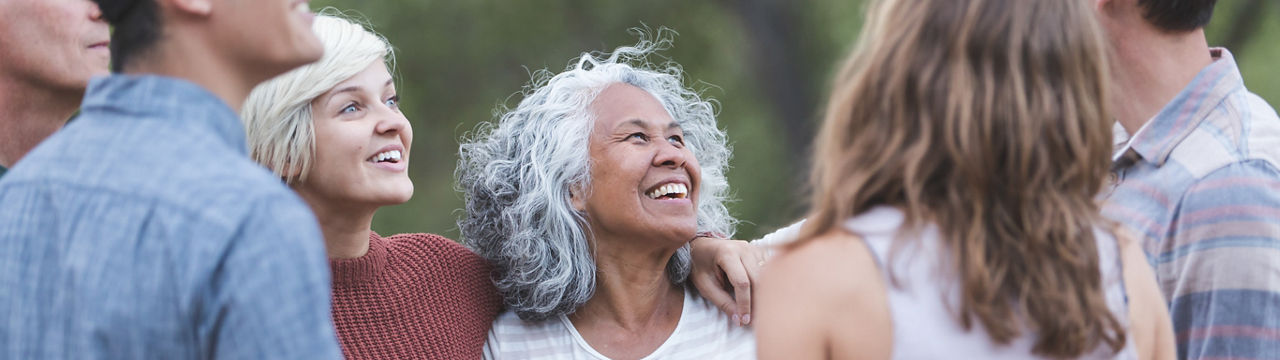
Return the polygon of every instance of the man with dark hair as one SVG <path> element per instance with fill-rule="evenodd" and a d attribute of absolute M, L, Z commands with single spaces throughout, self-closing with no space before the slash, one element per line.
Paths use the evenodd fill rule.
<path fill-rule="evenodd" d="M 1210 22 L 1217 0 L 1139 0 L 1139 6 L 1146 21 L 1158 29 L 1169 33 L 1190 32 L 1200 30 Z"/>
<path fill-rule="evenodd" d="M 0 89 L 0 135 L 0 176 L 40 142 L 62 127 L 70 116 L 78 109 L 91 76 L 106 74 L 109 57 L 109 32 L 98 6 L 90 0 L 0 0 L 0 50 Z"/>
<path fill-rule="evenodd" d="M 1112 70 L 1115 81 L 1112 103 L 1116 109 L 1118 138 L 1124 139 L 1115 155 L 1114 173 L 1116 182 L 1104 205 L 1104 214 L 1122 223 L 1142 240 L 1169 304 L 1181 358 L 1280 359 L 1280 244 L 1280 119 L 1270 105 L 1247 90 L 1230 51 L 1208 47 L 1203 28 L 1211 17 L 1215 0 L 1097 0 L 1099 17 L 1113 44 Z"/>
<path fill-rule="evenodd" d="M 248 158 L 244 131 L 236 113 L 247 95 L 258 82 L 318 59 L 324 51 L 309 26 L 313 17 L 303 0 L 95 0 L 112 26 L 113 66 L 124 73 L 90 81 L 79 118 L 36 147 L 0 181 L 0 299 L 0 359 L 84 358 L 139 359 L 335 359 L 341 356 L 330 318 L 330 278 L 321 235 L 308 207 L 280 181 Z"/>

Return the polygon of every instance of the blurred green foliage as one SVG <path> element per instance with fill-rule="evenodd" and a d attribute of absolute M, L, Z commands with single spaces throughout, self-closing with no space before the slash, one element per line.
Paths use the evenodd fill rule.
<path fill-rule="evenodd" d="M 431 232 L 457 239 L 459 235 L 455 222 L 462 206 L 462 196 L 454 190 L 453 178 L 459 139 L 479 122 L 489 120 L 499 104 L 515 105 L 519 98 L 514 96 L 529 79 L 530 71 L 540 69 L 562 70 L 572 58 L 586 51 L 605 51 L 637 41 L 627 30 L 637 26 L 666 27 L 679 31 L 673 47 L 661 54 L 684 66 L 689 83 L 720 103 L 719 119 L 735 150 L 729 174 L 731 187 L 736 199 L 729 207 L 741 221 L 737 238 L 755 238 L 795 220 L 802 212 L 805 200 L 803 155 L 809 144 L 787 143 L 787 126 L 815 124 L 831 71 L 851 47 L 860 27 L 864 1 L 843 0 L 723 0 L 709 1 L 665 0 L 635 1 L 552 0 L 516 1 L 488 0 L 447 1 L 427 0 L 396 1 L 315 0 L 312 7 L 332 6 L 366 20 L 395 46 L 402 108 L 414 126 L 411 172 L 417 191 L 407 204 L 382 209 L 375 218 L 374 229 L 381 233 Z M 1208 32 L 1211 44 L 1226 43 L 1234 18 L 1252 11 L 1264 11 L 1260 23 L 1248 31 L 1243 47 L 1234 48 L 1248 87 L 1273 104 L 1280 104 L 1280 73 L 1273 61 L 1280 58 L 1280 6 L 1269 1 L 1222 1 Z M 770 95 L 771 85 L 751 63 L 761 53 L 756 36 L 771 31 L 788 31 L 795 71 L 803 78 L 799 92 L 808 95 L 801 101 L 812 111 L 798 119 L 782 119 Z M 743 7 L 755 4 L 782 8 L 792 20 L 782 29 L 751 27 L 774 26 L 747 15 Z"/>

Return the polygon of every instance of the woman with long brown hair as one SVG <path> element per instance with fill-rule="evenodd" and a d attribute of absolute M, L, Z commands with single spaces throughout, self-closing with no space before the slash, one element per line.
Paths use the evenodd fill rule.
<path fill-rule="evenodd" d="M 1169 319 L 1140 245 L 1115 232 L 1116 227 L 1101 217 L 1095 199 L 1107 181 L 1112 121 L 1108 113 L 1106 47 L 1087 1 L 1039 0 L 881 0 L 872 4 L 861 38 L 834 83 L 814 158 L 812 211 L 800 239 L 765 268 L 758 295 L 757 332 L 760 358 L 1135 358 L 1173 357 Z"/>

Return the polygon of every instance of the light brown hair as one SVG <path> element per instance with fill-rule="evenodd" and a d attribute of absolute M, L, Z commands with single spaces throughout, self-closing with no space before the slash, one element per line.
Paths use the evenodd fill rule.
<path fill-rule="evenodd" d="M 1095 201 L 1108 173 L 1112 123 L 1105 102 L 1107 90 L 1106 42 L 1085 0 L 881 0 L 872 4 L 859 42 L 835 80 L 815 150 L 812 210 L 798 247 L 809 238 L 836 229 L 842 221 L 880 205 L 894 206 L 906 214 L 905 230 L 935 223 L 950 258 L 942 262 L 955 265 L 962 293 L 957 315 L 966 329 L 979 322 L 997 343 L 1006 343 L 1027 330 L 1037 335 L 1034 354 L 1053 357 L 1081 356 L 1104 344 L 1117 351 L 1125 344 L 1124 328 L 1105 304 L 1093 228 L 1106 224 Z"/>

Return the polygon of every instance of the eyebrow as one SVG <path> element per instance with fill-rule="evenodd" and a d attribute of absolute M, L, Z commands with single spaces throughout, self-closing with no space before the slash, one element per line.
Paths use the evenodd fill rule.
<path fill-rule="evenodd" d="M 338 95 L 347 92 L 352 92 L 360 90 L 360 87 L 356 85 L 352 85 L 338 89 L 327 95 L 325 99 L 325 103 L 326 103 Z M 395 79 L 389 79 L 384 85 L 384 87 L 392 85 Z"/>
<path fill-rule="evenodd" d="M 628 124 L 643 128 L 648 128 L 646 121 L 638 118 L 634 118 L 623 123 L 624 126 Z M 667 127 L 668 130 L 673 129 L 679 129 L 683 130 L 683 128 L 678 122 L 672 121 Z"/>

